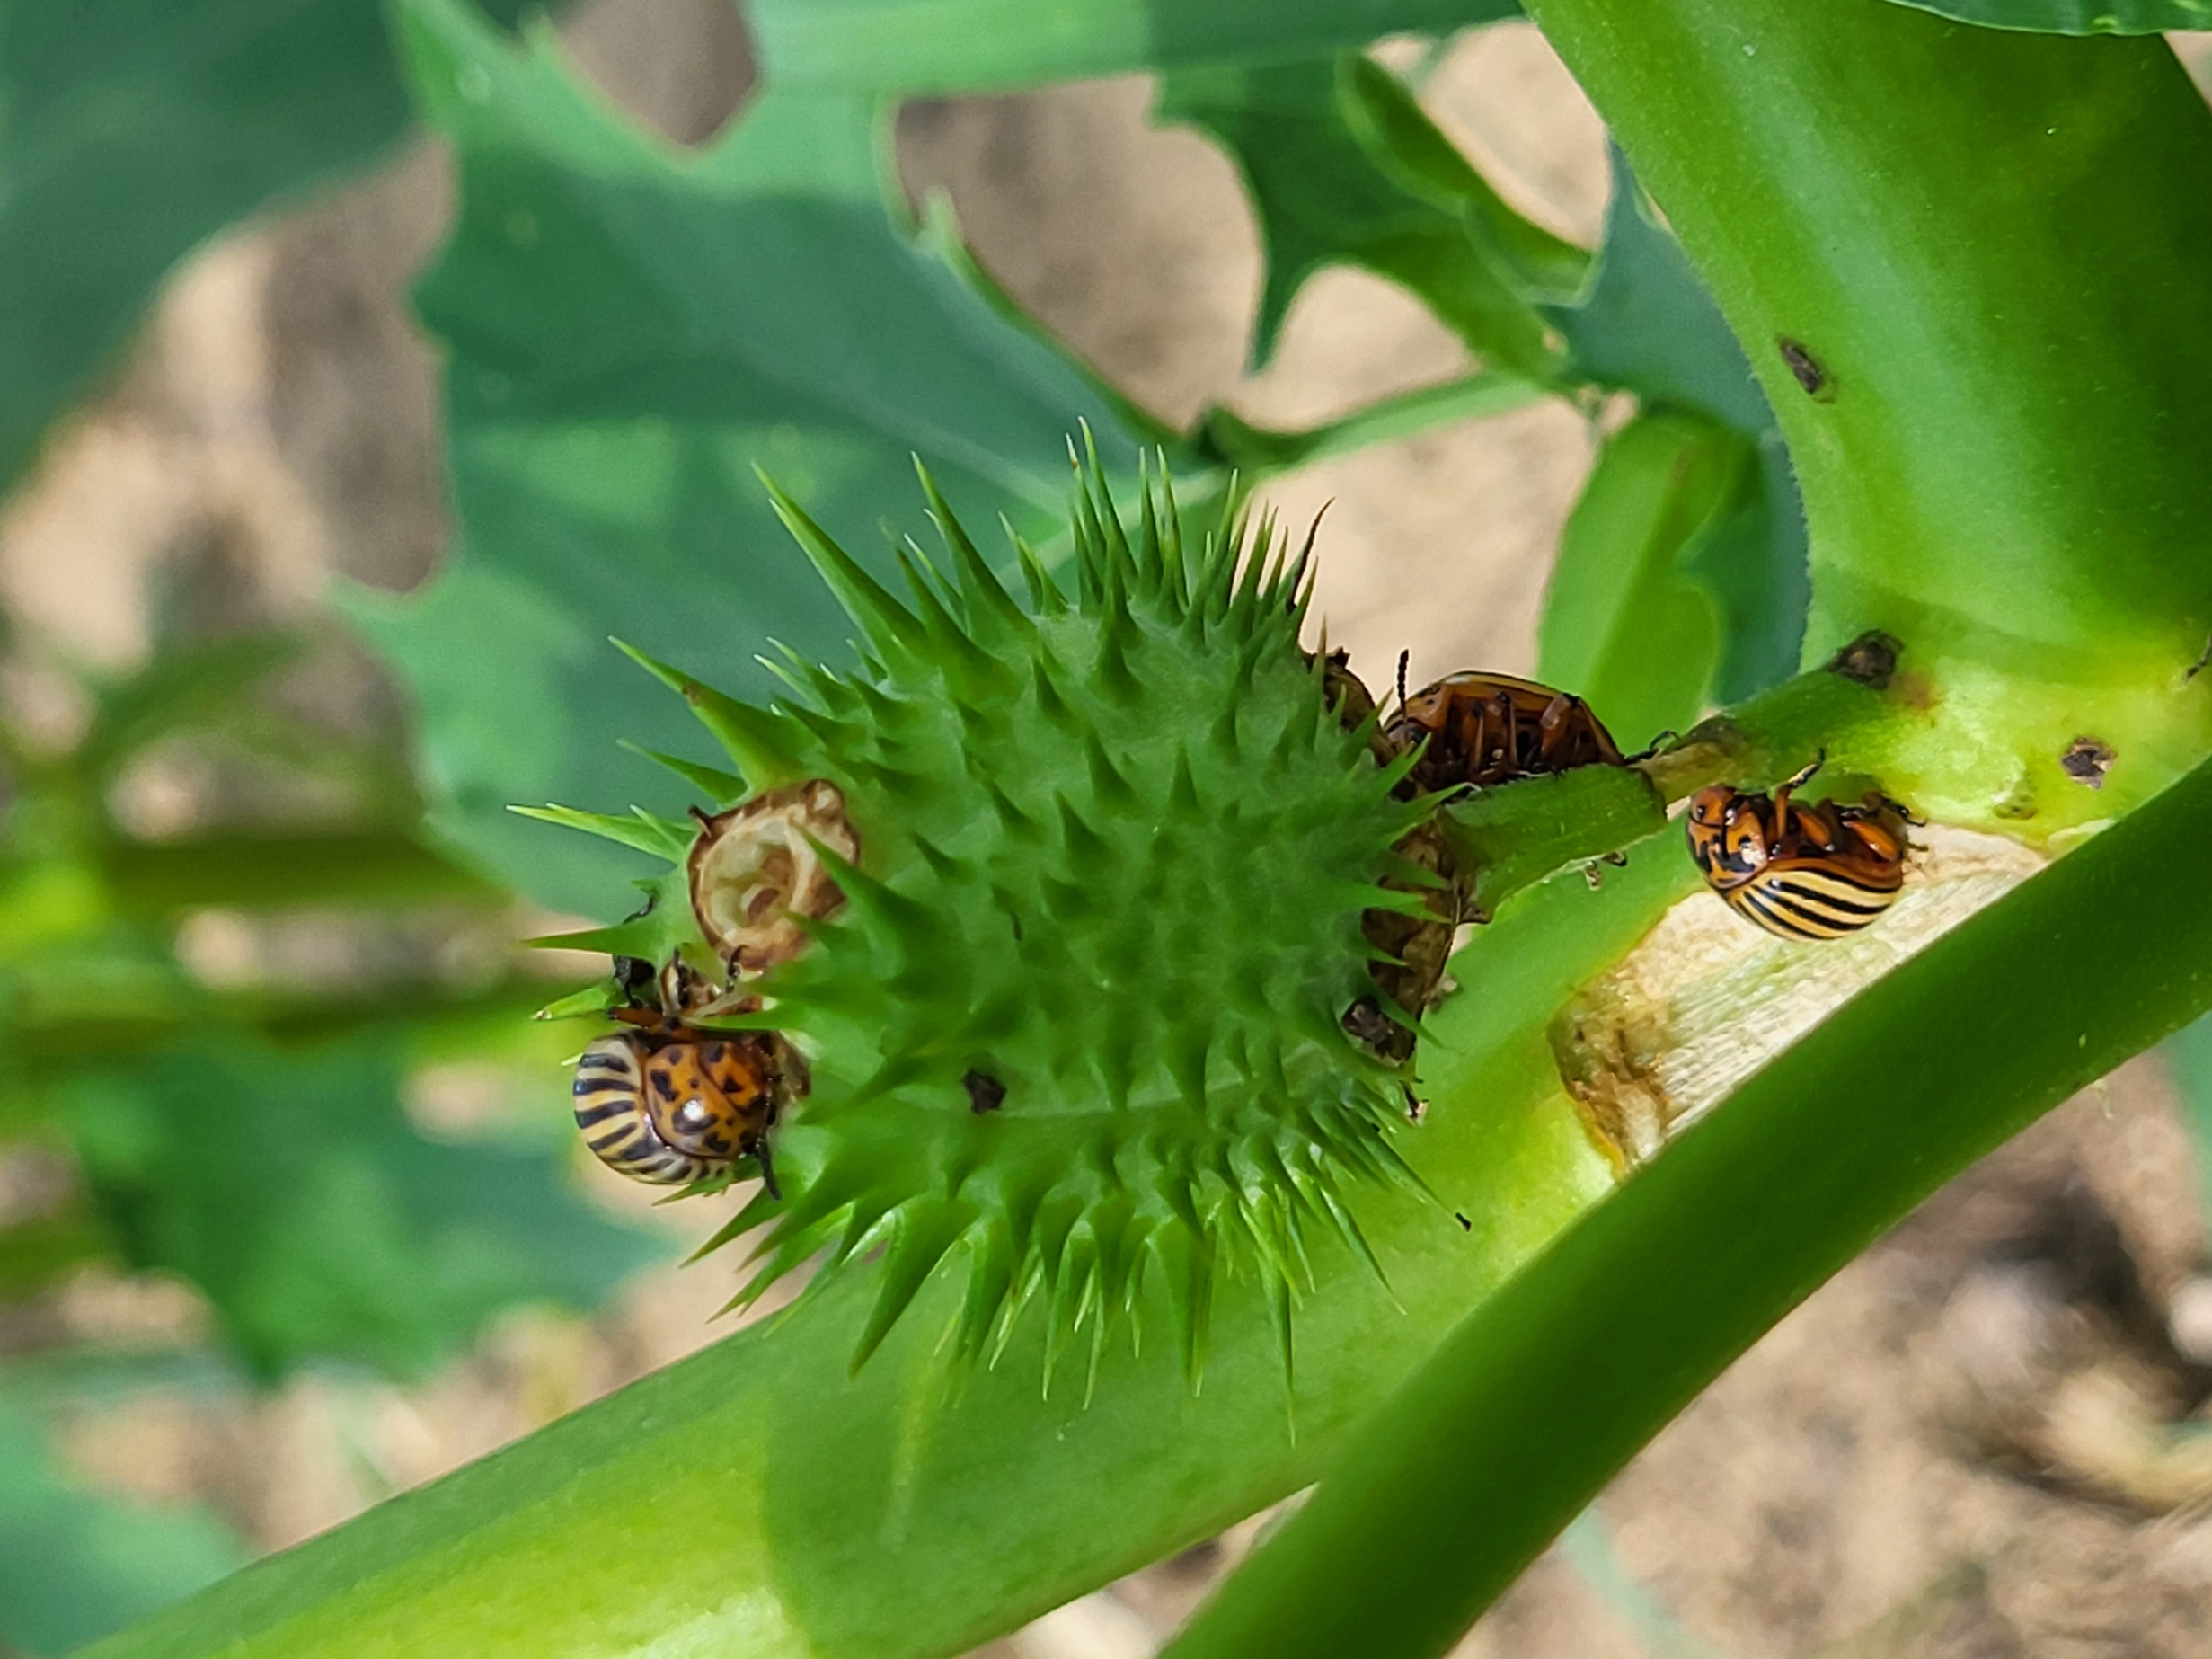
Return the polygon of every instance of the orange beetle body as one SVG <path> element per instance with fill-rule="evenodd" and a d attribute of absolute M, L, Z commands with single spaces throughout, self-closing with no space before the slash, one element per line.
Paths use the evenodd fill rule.
<path fill-rule="evenodd" d="M 1484 787 L 1527 776 L 1562 772 L 1588 765 L 1621 765 L 1624 757 L 1614 739 L 1582 699 L 1535 682 L 1499 674 L 1466 671 L 1449 676 L 1403 699 L 1385 734 L 1402 750 L 1427 739 L 1427 747 L 1410 776 L 1425 792 L 1463 786 Z"/>
<path fill-rule="evenodd" d="M 1894 902 L 1903 884 L 1908 818 L 1900 805 L 1873 791 L 1858 806 L 1825 801 L 1809 807 L 1791 798 L 1818 768 L 1818 762 L 1767 794 L 1741 793 L 1727 784 L 1708 786 L 1694 795 L 1685 824 L 1691 854 L 1711 887 L 1735 910 L 1768 932 L 1792 940 L 1833 939 L 1866 927 Z"/>
<path fill-rule="evenodd" d="M 785 1103 L 804 1089 L 803 1065 L 775 1034 L 767 1032 L 720 1033 L 697 1029 L 660 1010 L 631 1007 L 612 1011 L 628 1028 L 592 1042 L 579 1059 L 572 1090 L 574 1117 L 588 1146 L 603 1163 L 633 1179 L 654 1184 L 682 1185 L 724 1174 L 741 1158 L 755 1158 L 771 1193 L 776 1192 L 767 1139 Z"/>

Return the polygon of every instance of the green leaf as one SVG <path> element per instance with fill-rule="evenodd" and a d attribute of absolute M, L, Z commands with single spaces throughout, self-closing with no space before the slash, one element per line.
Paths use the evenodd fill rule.
<path fill-rule="evenodd" d="M 543 28 L 516 50 L 456 0 L 411 0 L 402 11 L 413 76 L 431 120 L 456 146 L 463 191 L 459 228 L 419 297 L 424 316 L 447 342 L 453 478 L 461 526 L 454 557 L 426 595 L 400 603 L 361 599 L 355 609 L 416 692 L 427 767 L 442 797 L 433 820 L 455 843 L 537 897 L 572 911 L 615 913 L 633 858 L 507 813 L 509 802 L 632 800 L 672 819 L 695 799 L 679 780 L 615 747 L 624 735 L 691 743 L 653 684 L 605 643 L 610 634 L 755 698 L 777 688 L 750 660 L 765 634 L 818 659 L 835 655 L 845 629 L 835 603 L 789 547 L 753 472 L 762 466 L 831 532 L 893 570 L 874 528 L 887 503 L 907 499 L 917 451 L 961 514 L 1042 535 L 1065 500 L 1066 435 L 1087 419 L 1110 462 L 1133 466 L 1135 448 L 1123 415 L 1075 368 L 887 222 L 878 176 L 879 114 L 871 97 L 776 87 L 704 154 L 681 155 L 625 125 L 568 69 Z"/>
<path fill-rule="evenodd" d="M 1757 447 L 1760 475 L 1756 488 L 1747 480 L 1729 514 L 1690 555 L 1696 575 L 1721 607 L 1723 649 L 1712 690 L 1721 703 L 1739 701 L 1782 680 L 1797 669 L 1809 590 L 1803 509 L 1773 415 L 1738 342 L 1678 244 L 1658 217 L 1618 150 L 1612 152 L 1614 183 L 1605 236 L 1588 291 L 1577 304 L 1545 308 L 1569 343 L 1567 374 L 1604 388 L 1633 392 L 1648 410 L 1687 408 L 1730 427 Z"/>
<path fill-rule="evenodd" d="M 1567 992 L 1633 942 L 1695 876 L 1686 859 L 1637 852 L 1597 893 L 1575 872 L 1522 896 L 1459 957 L 1455 971 L 1486 989 L 1439 1008 L 1428 1115 L 1405 1149 L 1444 1206 L 1397 1194 L 1361 1202 L 1359 1216 L 1399 1307 L 1346 1248 L 1317 1246 L 1298 1318 L 1295 1438 L 1287 1423 L 1277 1334 L 1248 1283 L 1224 1287 L 1201 1394 L 1190 1395 L 1168 1349 L 1166 1299 L 1155 1279 L 1141 1299 L 1142 1360 L 1119 1338 L 1103 1351 L 1093 1397 L 1073 1378 L 1041 1398 L 1042 1320 L 1034 1309 L 995 1370 L 968 1371 L 938 1342 L 959 1317 L 960 1274 L 939 1275 L 856 1378 L 847 1365 L 874 1287 L 836 1282 L 772 1327 L 748 1329 L 419 1494 L 324 1536 L 99 1650 L 100 1659 L 188 1659 L 240 1649 L 261 1659 L 385 1650 L 465 1652 L 481 1659 L 650 1654 L 677 1639 L 704 1651 L 813 1659 L 915 1659 L 959 1652 L 1296 1490 L 1447 1326 L 1610 1184 L 1560 1088 L 1544 1027 Z"/>
<path fill-rule="evenodd" d="M 177 732 L 235 719 L 249 693 L 299 654 L 303 642 L 285 635 L 260 634 L 202 642 L 161 652 L 142 670 L 98 690 L 92 724 L 74 759 L 92 777 L 105 780 L 124 762 L 151 744 Z"/>
<path fill-rule="evenodd" d="M 211 1514 L 128 1504 L 87 1489 L 59 1465 L 35 1422 L 0 1401 L 0 1644 L 36 1655 L 60 1655 L 182 1598 L 243 1565 L 246 1554 L 238 1539 Z"/>
<path fill-rule="evenodd" d="M 2212 0 L 1895 0 L 1899 4 L 1961 22 L 2003 29 L 2083 36 L 2106 34 L 2136 35 L 2212 29 Z"/>
<path fill-rule="evenodd" d="M 1719 608 L 1709 588 L 1693 573 L 1693 561 L 1757 481 L 1754 450 L 1730 429 L 1688 413 L 1641 414 L 1608 440 L 1564 530 L 1539 627 L 1539 678 L 1583 695 L 1632 749 L 1662 730 L 1686 731 L 1710 701 L 1722 643 Z"/>
<path fill-rule="evenodd" d="M 1581 290 L 1592 269 L 1590 253 L 1540 227 L 1514 210 L 1429 117 L 1407 85 L 1393 72 L 1362 53 L 1339 57 L 1338 105 L 1347 123 L 1377 166 L 1410 194 L 1426 197 L 1466 220 L 1470 236 L 1527 297 L 1571 299 Z"/>
<path fill-rule="evenodd" d="M 1633 392 L 1647 403 L 1686 405 L 1747 433 L 1772 428 L 1774 420 L 1740 347 L 1713 301 L 1618 150 L 1611 151 L 1613 182 L 1604 235 L 1587 294 L 1575 304 L 1552 306 L 1547 313 L 1569 340 L 1569 373 L 1600 386 Z"/>
<path fill-rule="evenodd" d="M 286 1051 L 232 1042 L 184 1048 L 132 1069 L 79 1078 L 67 1092 L 73 1130 L 93 1194 L 132 1266 L 181 1273 L 210 1297 L 239 1353 L 264 1375 L 319 1357 L 355 1360 L 399 1376 L 419 1375 L 469 1338 L 500 1309 L 527 1301 L 589 1309 L 626 1273 L 652 1262 L 659 1252 L 649 1238 L 600 1219 L 571 1189 L 551 1151 L 428 1141 L 408 1126 L 399 1101 L 402 1038 L 387 1029 L 317 1050 Z"/>
<path fill-rule="evenodd" d="M 2173 869 L 2166 853 L 2212 835 L 2210 764 L 1877 981 L 1742 1086 L 1467 1318 L 1358 1434 L 1313 1498 L 1233 1579 L 1167 1651 L 1166 1659 L 1427 1658 L 1450 1650 L 1459 1635 L 1639 1447 L 1769 1326 L 1950 1177 L 2066 1096 L 2212 1005 L 2212 868 Z"/>
<path fill-rule="evenodd" d="M 1164 77 L 1158 106 L 1160 118 L 1200 126 L 1221 144 L 1245 177 L 1262 230 L 1267 271 L 1252 346 L 1255 366 L 1270 357 L 1293 297 L 1314 271 L 1336 263 L 1359 266 L 1408 288 L 1489 365 L 1525 375 L 1545 373 L 1553 355 L 1550 334 L 1531 294 L 1576 288 L 1583 254 L 1516 216 L 1452 149 L 1389 73 L 1355 52 L 1279 66 L 1185 70 Z"/>
<path fill-rule="evenodd" d="M 77 399 L 120 349 L 153 290 L 173 263 L 222 226 L 336 171 L 362 164 L 401 134 L 409 111 L 392 59 L 382 0 L 57 0 L 0 11 L 0 491 L 22 473 L 46 425 Z M 511 17 L 518 0 L 501 0 L 493 9 Z"/>
<path fill-rule="evenodd" d="M 919 95 L 1036 84 L 1044 81 L 1227 63 L 1281 62 L 1364 45 L 1388 33 L 1449 31 L 1518 15 L 1517 0 L 760 0 L 748 11 L 773 84 Z"/>

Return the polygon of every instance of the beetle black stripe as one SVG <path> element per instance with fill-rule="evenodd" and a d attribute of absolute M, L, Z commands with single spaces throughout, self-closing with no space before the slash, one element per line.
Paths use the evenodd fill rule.
<path fill-rule="evenodd" d="M 1792 877 L 1776 883 L 1773 890 L 1776 897 L 1798 909 L 1813 910 L 1846 927 L 1863 927 L 1884 912 L 1898 895 L 1846 884 L 1839 887 L 1819 883 L 1806 883 Z"/>
<path fill-rule="evenodd" d="M 629 1109 L 625 1102 L 615 1101 L 587 1105 L 580 1103 L 574 1110 L 574 1119 L 580 1129 L 588 1130 L 612 1118 L 626 1114 Z"/>
<path fill-rule="evenodd" d="M 1796 939 L 1823 936 L 1808 931 L 1800 923 L 1774 910 L 1763 894 L 1755 887 L 1734 889 L 1723 895 L 1732 909 L 1767 932 L 1783 937 Z"/>
<path fill-rule="evenodd" d="M 1874 899 L 1877 909 L 1886 906 L 1902 888 L 1900 881 L 1883 884 L 1867 881 L 1855 874 L 1829 867 L 1795 867 L 1774 872 L 1774 879 L 1786 885 L 1817 889 L 1843 903 L 1845 894 Z"/>
<path fill-rule="evenodd" d="M 1805 872 L 1784 872 L 1724 894 L 1738 910 L 1776 936 L 1796 939 L 1824 940 L 1838 938 L 1865 927 L 1889 908 L 1896 894 L 1867 889 L 1827 872 L 1810 873 L 1815 879 L 1804 880 Z M 1874 904 L 1854 903 L 1841 895 L 1847 892 L 1856 898 L 1874 898 Z"/>
<path fill-rule="evenodd" d="M 1764 891 L 1772 903 L 1808 920 L 1840 926 L 1847 929 L 1864 926 L 1889 907 L 1886 901 L 1869 906 L 1845 902 L 1823 889 L 1809 887 L 1784 879 L 1767 885 Z"/>
<path fill-rule="evenodd" d="M 614 1078 L 603 1079 L 579 1076 L 572 1087 L 572 1095 L 580 1099 L 588 1096 L 613 1094 L 630 1095 L 635 1092 L 634 1078 Z"/>
<path fill-rule="evenodd" d="M 1766 931 L 1782 937 L 1797 940 L 1819 940 L 1836 937 L 1851 927 L 1837 927 L 1818 918 L 1800 917 L 1777 902 L 1776 895 L 1764 883 L 1746 887 L 1730 895 L 1739 910 Z"/>

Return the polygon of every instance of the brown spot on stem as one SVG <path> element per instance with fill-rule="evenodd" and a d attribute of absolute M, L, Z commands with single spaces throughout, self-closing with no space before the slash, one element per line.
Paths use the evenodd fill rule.
<path fill-rule="evenodd" d="M 2101 790 L 2106 775 L 2118 759 L 2116 751 L 2108 744 L 2094 737 L 2084 735 L 2075 738 L 2060 758 L 2061 767 L 2069 777 L 2093 790 Z"/>
<path fill-rule="evenodd" d="M 1004 1085 L 998 1079 L 972 1068 L 962 1077 L 962 1084 L 969 1097 L 972 1111 L 979 1115 L 996 1112 L 1002 1108 L 1007 1092 Z"/>
<path fill-rule="evenodd" d="M 1826 369 L 1802 343 L 1784 336 L 1777 336 L 1776 343 L 1782 358 L 1801 386 L 1809 395 L 1826 402 L 1834 396 L 1834 382 Z"/>
<path fill-rule="evenodd" d="M 1842 648 L 1826 666 L 1827 670 L 1876 690 L 1887 689 L 1895 673 L 1903 645 L 1894 637 L 1877 628 L 1864 633 Z"/>

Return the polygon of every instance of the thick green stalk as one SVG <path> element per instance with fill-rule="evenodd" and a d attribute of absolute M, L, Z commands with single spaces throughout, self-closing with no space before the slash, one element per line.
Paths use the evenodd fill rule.
<path fill-rule="evenodd" d="M 1871 0 L 1532 0 L 1530 8 L 1604 112 L 1746 343 L 1787 435 L 1809 513 L 1816 592 L 1809 654 L 1879 628 L 1907 647 L 1892 693 L 1914 715 L 1832 734 L 1830 759 L 1876 774 L 1928 815 L 2063 845 L 2095 823 L 2153 803 L 1867 992 L 1767 1069 L 1477 1312 L 1370 1426 L 1314 1501 L 1175 1647 L 1184 1656 L 1438 1654 L 1636 1448 L 1766 1326 L 1940 1182 L 2069 1091 L 2189 1018 L 2208 1001 L 2212 882 L 2174 872 L 2212 822 L 2212 773 L 2152 800 L 2212 744 L 2212 687 L 2188 675 L 2212 623 L 2212 526 L 2200 509 L 2212 463 L 2212 209 L 2172 183 L 2212 164 L 2212 119 L 2161 42 L 2063 41 L 1964 29 Z M 2084 736 L 2121 757 L 2093 791 L 2061 759 Z"/>
<path fill-rule="evenodd" d="M 2212 865 L 2162 856 L 2212 836 L 2212 765 L 1880 980 L 1750 1081 L 1471 1315 L 1361 1432 L 1307 1506 L 1236 1575 L 1169 1651 L 1169 1659 L 1411 1659 L 1441 1654 L 1634 1451 L 1765 1330 L 1951 1175 L 2081 1087 L 2212 1005 Z M 2022 963 L 2067 962 L 2069 973 L 2021 973 Z"/>
<path fill-rule="evenodd" d="M 1850 762 L 1903 777 L 1927 814 L 2039 838 L 2125 810 L 2161 787 L 2212 745 L 2212 686 L 2182 679 L 2212 629 L 2212 518 L 2202 510 L 2212 463 L 2212 200 L 2175 182 L 2212 174 L 2212 115 L 2161 40 L 2064 40 L 1967 28 L 1877 0 L 1532 0 L 1529 9 L 1600 108 L 1745 343 L 1787 437 L 1810 523 L 1815 596 L 1809 657 L 1875 626 L 1903 639 L 1929 685 L 1930 717 L 1918 741 Z M 2057 757 L 2082 734 L 2101 738 L 2121 755 L 2100 796 L 2066 779 Z"/>

